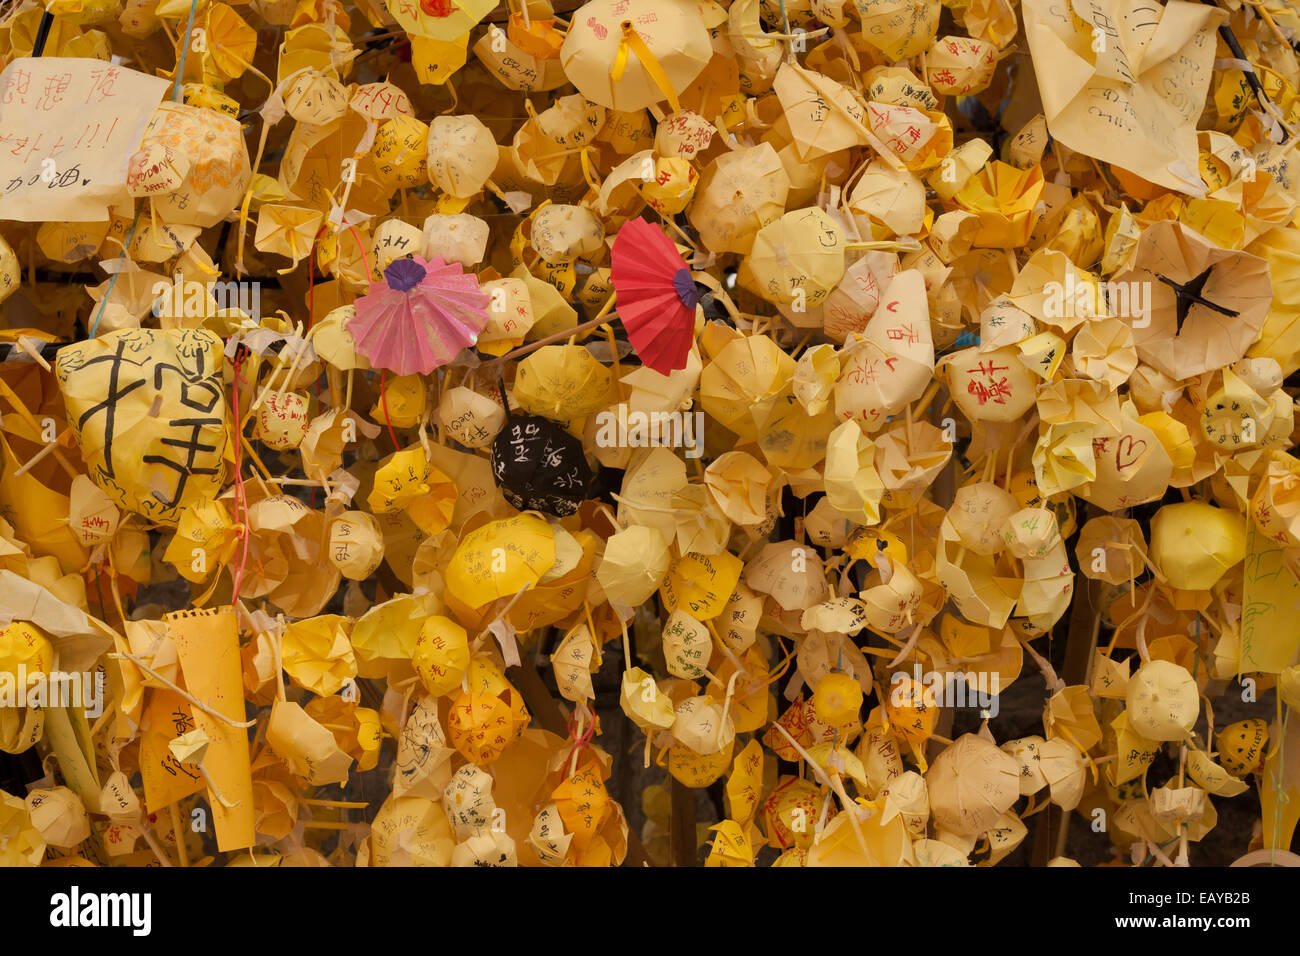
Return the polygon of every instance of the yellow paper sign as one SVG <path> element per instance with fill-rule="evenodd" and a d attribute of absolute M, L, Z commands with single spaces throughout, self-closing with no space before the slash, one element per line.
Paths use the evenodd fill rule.
<path fill-rule="evenodd" d="M 0 76 L 0 218 L 34 223 L 60 219 L 83 222 L 107 220 L 109 205 L 128 203 L 127 166 L 169 82 L 96 58 L 20 58 L 9 64 Z"/>

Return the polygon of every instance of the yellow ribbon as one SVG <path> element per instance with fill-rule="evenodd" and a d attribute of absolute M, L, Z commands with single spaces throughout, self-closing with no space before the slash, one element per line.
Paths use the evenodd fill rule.
<path fill-rule="evenodd" d="M 601 188 L 601 183 L 595 176 L 589 155 L 589 151 L 592 147 L 589 145 L 582 148 L 579 153 L 583 175 L 590 187 L 598 192 Z"/>
<path fill-rule="evenodd" d="M 647 74 L 663 94 L 674 112 L 679 112 L 681 108 L 676 93 L 660 63 L 636 31 L 631 22 L 625 22 L 622 27 L 622 34 L 611 71 L 611 79 L 616 83 L 620 80 L 625 70 L 630 52 L 634 52 Z"/>

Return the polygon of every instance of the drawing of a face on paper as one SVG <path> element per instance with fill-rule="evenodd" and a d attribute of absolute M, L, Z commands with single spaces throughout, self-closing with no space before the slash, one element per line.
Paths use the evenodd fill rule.
<path fill-rule="evenodd" d="M 222 458 L 226 440 L 226 409 L 221 377 L 223 359 L 221 339 L 208 331 L 127 329 L 62 349 L 58 357 L 56 373 L 71 424 L 92 479 L 114 502 L 157 523 L 175 526 L 184 507 L 219 493 L 224 470 Z"/>

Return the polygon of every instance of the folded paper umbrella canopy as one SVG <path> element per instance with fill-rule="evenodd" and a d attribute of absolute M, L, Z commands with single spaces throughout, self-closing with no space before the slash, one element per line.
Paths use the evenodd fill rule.
<path fill-rule="evenodd" d="M 594 358 L 589 350 L 579 345 L 551 345 L 540 349 L 521 361 L 518 367 L 513 390 L 515 402 L 527 412 L 560 422 L 567 422 L 593 414 L 606 405 L 612 377 L 610 371 Z"/>
<path fill-rule="evenodd" d="M 592 0 L 573 13 L 569 30 L 559 54 L 566 76 L 585 97 L 609 109 L 633 112 L 667 99 L 677 111 L 676 95 L 695 79 L 712 56 L 712 46 L 697 4 L 688 0 Z"/>
<path fill-rule="evenodd" d="M 512 597 L 521 590 L 533 586 L 555 564 L 556 550 L 554 531 L 539 515 L 522 514 L 510 518 L 489 522 L 473 530 L 463 537 L 448 563 L 445 577 L 447 594 L 471 608 L 479 608 L 501 597 Z"/>
<path fill-rule="evenodd" d="M 1133 269 L 1115 279 L 1133 289 L 1145 284 L 1148 314 L 1132 317 L 1134 343 L 1140 359 L 1175 379 L 1185 379 L 1239 360 L 1258 336 L 1272 301 L 1272 283 L 1266 261 L 1248 253 L 1219 247 L 1179 222 L 1161 221 L 1147 229 L 1138 244 Z"/>
<path fill-rule="evenodd" d="M 356 341 L 356 350 L 376 368 L 391 370 L 398 375 L 427 374 L 451 361 L 463 349 L 473 344 L 487 322 L 488 296 L 480 290 L 477 276 L 464 273 L 459 264 L 449 264 L 436 256 L 427 261 L 418 257 L 394 260 L 384 271 L 384 281 L 371 283 L 369 293 L 356 301 L 356 314 L 346 325 Z"/>
<path fill-rule="evenodd" d="M 493 473 L 507 501 L 520 510 L 535 510 L 561 517 L 574 513 L 585 498 L 593 477 L 580 440 L 543 417 L 513 415 L 491 445 L 491 458 Z"/>
<path fill-rule="evenodd" d="M 941 753 L 925 777 L 935 822 L 941 828 L 960 835 L 973 836 L 992 827 L 1000 816 L 1014 804 L 1019 795 L 1019 769 L 1015 759 L 997 748 L 994 744 L 973 734 L 965 734 Z"/>
<path fill-rule="evenodd" d="M 620 230 L 612 248 L 611 279 L 615 289 L 618 314 L 628 332 L 629 339 L 645 365 L 665 375 L 685 367 L 694 337 L 695 311 L 699 296 L 688 267 L 674 245 L 659 228 L 642 219 L 630 219 Z"/>
<path fill-rule="evenodd" d="M 386 5 L 401 27 L 412 36 L 444 41 L 453 41 L 463 36 L 492 10 L 495 4 L 492 0 L 386 0 Z"/>

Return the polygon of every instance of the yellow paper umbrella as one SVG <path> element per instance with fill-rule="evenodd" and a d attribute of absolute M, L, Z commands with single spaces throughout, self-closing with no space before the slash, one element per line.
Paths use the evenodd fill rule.
<path fill-rule="evenodd" d="M 288 80 L 281 93 L 287 113 L 296 121 L 317 125 L 325 125 L 341 118 L 350 104 L 347 91 L 332 75 L 317 70 L 307 69 Z"/>
<path fill-rule="evenodd" d="M 756 146 L 734 150 L 718 156 L 704 171 L 687 215 L 706 247 L 716 252 L 749 253 L 758 230 L 776 219 L 784 212 L 791 181 L 776 151 L 770 144 L 762 143 Z"/>
<path fill-rule="evenodd" d="M 753 417 L 753 409 L 779 393 L 792 379 L 796 363 L 767 336 L 745 336 L 737 338 L 725 345 L 703 370 L 700 382 L 700 400 L 704 411 L 744 439 L 754 440 L 758 436 Z"/>
<path fill-rule="evenodd" d="M 1008 810 L 1020 795 L 1018 766 L 1015 760 L 992 743 L 972 734 L 965 734 L 942 752 L 925 777 L 935 821 L 942 829 L 961 835 L 974 836 L 991 828 L 1002 814 Z"/>
<path fill-rule="evenodd" d="M 437 116 L 430 122 L 427 143 L 427 168 L 430 181 L 449 195 L 459 198 L 469 198 L 481 190 L 495 169 L 498 159 L 497 144 L 491 132 L 476 116 L 470 115 Z"/>
<path fill-rule="evenodd" d="M 1148 739 L 1158 741 L 1172 741 L 1185 739 L 1195 724 L 1200 710 L 1199 693 L 1196 683 L 1186 669 L 1169 661 L 1153 660 L 1143 664 L 1129 681 L 1127 692 L 1127 711 L 1130 723 L 1135 732 Z"/>
<path fill-rule="evenodd" d="M 551 18 L 542 19 L 534 18 L 530 20 L 518 13 L 512 13 L 508 22 L 507 33 L 509 39 L 526 52 L 541 59 L 550 59 L 558 56 L 565 36 L 555 28 L 555 20 Z"/>
<path fill-rule="evenodd" d="M 259 251 L 282 255 L 293 261 L 289 269 L 295 268 L 300 260 L 310 254 L 323 215 L 315 209 L 281 204 L 266 204 L 260 208 L 254 244 Z"/>
<path fill-rule="evenodd" d="M 754 850 L 748 833 L 741 824 L 733 820 L 725 820 L 709 828 L 716 835 L 705 863 L 705 867 L 748 867 L 754 865 Z"/>
<path fill-rule="evenodd" d="M 174 524 L 187 506 L 218 493 L 224 476 L 225 394 L 218 382 L 224 363 L 219 337 L 209 331 L 125 329 L 60 351 L 55 371 L 70 417 L 76 416 L 78 443 L 94 479 L 119 505 L 163 523 Z M 206 415 L 193 416 L 195 394 L 201 394 Z M 105 403 L 110 380 L 115 383 L 117 402 Z M 134 358 L 123 368 L 128 345 Z M 181 369 L 181 374 L 166 374 L 165 368 Z M 132 453 L 124 453 L 128 442 Z"/>
<path fill-rule="evenodd" d="M 314 786 L 345 782 L 354 759 L 339 747 L 331 731 L 309 715 L 299 704 L 290 701 L 278 700 L 273 705 L 266 732 L 267 744 L 289 767 L 292 772 Z"/>
<path fill-rule="evenodd" d="M 1188 378 L 1230 363 L 1242 357 L 1259 334 L 1272 299 L 1272 285 L 1267 261 L 1252 254 L 1217 246 L 1196 231 L 1177 222 L 1159 222 L 1143 232 L 1130 270 L 1115 277 L 1116 283 L 1142 285 L 1151 289 L 1144 314 L 1128 316 L 1139 358 L 1176 379 Z"/>
<path fill-rule="evenodd" d="M 469 608 L 479 608 L 501 597 L 512 597 L 522 590 L 534 586 L 556 561 L 555 534 L 545 520 L 535 514 L 525 513 L 511 518 L 488 522 L 463 536 L 447 567 L 446 578 L 448 594 Z"/>
<path fill-rule="evenodd" d="M 775 73 L 774 90 L 800 159 L 806 162 L 852 147 L 867 144 L 869 135 L 864 125 L 865 113 L 861 102 L 854 98 L 849 89 L 827 76 L 786 60 Z"/>
<path fill-rule="evenodd" d="M 840 371 L 834 392 L 836 413 L 843 417 L 853 417 L 869 432 L 877 432 L 889 417 L 901 411 L 906 404 L 919 398 L 930 381 L 935 362 L 924 276 L 918 270 L 906 270 L 895 275 L 880 294 L 883 305 L 877 308 L 860 334 L 850 333 L 841 354 Z"/>
<path fill-rule="evenodd" d="M 163 195 L 180 187 L 188 173 L 191 164 L 188 156 L 183 149 L 177 150 L 161 144 L 154 144 L 137 152 L 131 159 L 127 174 L 128 190 L 132 196 L 139 197 Z"/>
<path fill-rule="evenodd" d="M 1152 520 L 1151 551 L 1153 560 L 1174 587 L 1187 590 L 1208 589 L 1245 556 L 1246 541 L 1245 522 L 1240 514 L 1212 506 L 1205 502 L 1189 501 L 1163 506 Z"/>
<path fill-rule="evenodd" d="M 455 846 L 455 840 L 441 799 L 436 801 L 416 796 L 390 796 L 381 807 L 372 824 L 368 839 L 370 864 L 376 866 L 448 866 Z"/>
<path fill-rule="evenodd" d="M 934 693 L 925 685 L 907 673 L 898 671 L 891 676 L 884 706 L 884 716 L 888 719 L 888 731 L 898 738 L 908 743 L 918 764 L 925 771 L 924 746 L 933 733 L 938 714 Z"/>
<path fill-rule="evenodd" d="M 383 733 L 378 712 L 370 708 L 360 707 L 355 701 L 337 695 L 316 697 L 309 701 L 304 708 L 307 714 L 331 732 L 338 747 L 356 762 L 356 771 L 361 772 L 372 770 L 377 765 Z"/>
<path fill-rule="evenodd" d="M 180 188 L 154 200 L 159 218 L 166 222 L 206 228 L 219 222 L 240 203 L 252 175 L 247 150 L 240 125 L 235 119 L 212 110 L 176 103 L 164 103 L 158 107 L 143 137 L 141 149 L 160 145 L 184 152 L 190 158 L 190 168 Z"/>
<path fill-rule="evenodd" d="M 859 683 L 845 673 L 828 673 L 820 679 L 814 689 L 813 698 L 814 709 L 818 719 L 827 725 L 840 726 L 858 717 L 863 699 L 863 692 Z"/>
<path fill-rule="evenodd" d="M 1006 573 L 1005 565 L 1000 566 L 997 557 L 980 555 L 970 552 L 961 544 L 959 535 L 950 517 L 945 517 L 941 526 L 939 548 L 936 558 L 936 574 L 964 617 L 971 622 L 997 628 L 1004 626 L 1012 611 L 1022 586 L 1022 581 Z"/>
<path fill-rule="evenodd" d="M 792 474 L 802 472 L 806 475 L 824 459 L 827 438 L 839 421 L 828 407 L 811 416 L 797 400 L 791 401 L 796 383 L 792 383 L 751 411 L 751 417 L 758 432 L 758 446 L 768 464 Z"/>
<path fill-rule="evenodd" d="M 767 517 L 767 496 L 774 476 L 757 460 L 745 452 L 733 451 L 720 456 L 705 470 L 704 481 L 713 502 L 728 519 L 739 525 L 752 526 L 761 524 Z"/>
<path fill-rule="evenodd" d="M 202 62 L 205 78 L 211 72 L 223 82 L 239 78 L 250 67 L 256 51 L 257 39 L 256 31 L 225 3 L 212 3 L 204 10 L 202 22 L 205 36 L 201 55 L 190 62 Z M 211 84 L 220 88 L 222 83 Z"/>
<path fill-rule="evenodd" d="M 883 53 L 892 61 L 904 60 L 921 52 L 933 41 L 937 31 L 942 7 L 938 0 L 853 0 L 853 7 L 863 27 L 863 40 Z"/>
<path fill-rule="evenodd" d="M 826 594 L 823 563 L 816 551 L 793 541 L 767 543 L 745 566 L 744 581 L 755 592 L 772 596 L 783 609 L 803 611 L 811 607 Z"/>
<path fill-rule="evenodd" d="M 680 608 L 699 621 L 711 620 L 723 612 L 727 601 L 739 580 L 743 565 L 741 560 L 727 551 L 714 555 L 687 553 L 674 561 L 660 590 L 665 607 L 671 612 Z"/>
<path fill-rule="evenodd" d="M 588 349 L 575 345 L 556 345 L 543 347 L 520 361 L 514 385 L 513 396 L 515 402 L 527 412 L 563 422 L 591 415 L 608 403 L 612 373 L 593 357 Z"/>
<path fill-rule="evenodd" d="M 998 46 L 992 43 L 978 38 L 957 36 L 946 36 L 935 40 L 927 53 L 926 69 L 935 91 L 941 94 L 961 96 L 972 95 L 986 89 L 991 82 L 998 59 Z"/>
<path fill-rule="evenodd" d="M 1079 571 L 1089 578 L 1101 580 L 1111 584 L 1123 584 L 1133 580 L 1146 565 L 1147 557 L 1146 541 L 1141 527 L 1136 520 L 1106 516 L 1100 516 L 1089 520 L 1081 529 L 1076 549 Z"/>
<path fill-rule="evenodd" d="M 815 825 L 823 797 L 823 791 L 813 781 L 793 776 L 787 776 L 778 779 L 776 784 L 762 802 L 762 818 L 769 845 L 778 848 L 805 847 L 810 846 L 815 835 Z"/>
<path fill-rule="evenodd" d="M 413 115 L 415 110 L 408 95 L 397 85 L 388 81 L 383 81 L 358 85 L 352 89 L 347 99 L 348 107 L 368 119 L 377 120 L 387 120 L 399 115 Z"/>
<path fill-rule="evenodd" d="M 783 58 L 784 45 L 780 39 L 764 32 L 762 28 L 759 0 L 736 0 L 728 7 L 728 38 L 739 62 L 739 72 L 744 74 L 746 89 L 756 92 L 766 91 L 771 85 Z"/>
<path fill-rule="evenodd" d="M 1060 736 L 1068 740 L 1084 753 L 1101 741 L 1102 735 L 1088 687 L 1084 685 L 1072 685 L 1061 688 L 1049 699 L 1044 711 L 1043 723 L 1050 736 Z"/>
<path fill-rule="evenodd" d="M 459 686 L 470 661 L 468 637 L 464 629 L 450 619 L 437 614 L 428 618 L 422 623 L 419 636 L 416 640 L 412 662 L 425 689 L 433 696 L 442 696 Z"/>
<path fill-rule="evenodd" d="M 445 85 L 453 74 L 466 64 L 468 57 L 468 42 L 471 34 L 467 32 L 454 39 L 445 41 L 416 36 L 411 36 L 411 63 L 420 82 L 435 85 Z M 481 40 L 488 39 L 485 33 Z"/>
<path fill-rule="evenodd" d="M 460 693 L 454 697 L 448 716 L 448 739 L 460 754 L 479 767 L 487 766 L 494 762 L 523 729 L 516 719 L 511 703 L 518 693 L 511 688 L 499 694 L 480 692 Z"/>
<path fill-rule="evenodd" d="M 672 697 L 660 690 L 654 678 L 638 666 L 625 670 L 622 678 L 620 694 L 620 705 L 625 715 L 643 730 L 665 730 L 671 727 L 676 718 Z"/>
<path fill-rule="evenodd" d="M 861 822 L 855 830 L 849 814 L 860 812 L 858 807 L 851 807 L 848 811 L 838 814 L 816 838 L 809 848 L 806 865 L 814 867 L 871 866 L 905 866 L 912 860 L 912 848 L 903 818 L 897 815 L 886 822 L 882 813 Z"/>
<path fill-rule="evenodd" d="M 883 485 L 874 467 L 875 444 L 854 419 L 837 426 L 828 439 L 825 472 L 825 486 L 828 499 L 833 507 L 860 523 L 875 524 L 880 520 L 879 508 Z"/>
<path fill-rule="evenodd" d="M 946 379 L 956 404 L 970 421 L 1008 422 L 1018 420 L 1035 404 L 1037 382 L 1019 358 L 1018 350 L 1009 346 L 984 353 L 978 346 L 945 355 L 937 367 Z"/>
<path fill-rule="evenodd" d="M 600 666 L 592 633 L 586 624 L 581 624 L 566 633 L 551 657 L 551 662 L 561 696 L 574 703 L 581 703 L 593 699 L 592 671 Z"/>
<path fill-rule="evenodd" d="M 596 760 L 589 760 L 577 768 L 576 772 L 562 781 L 550 794 L 562 820 L 565 832 L 573 835 L 573 845 L 582 850 L 590 847 L 597 837 L 597 832 L 613 811 L 613 803 L 604 785 L 604 776 Z"/>
<path fill-rule="evenodd" d="M 687 486 L 686 466 L 683 460 L 667 448 L 653 447 L 636 457 L 625 471 L 619 502 L 618 519 L 624 526 L 639 525 L 657 528 L 667 542 L 673 540 L 677 533 L 677 525 L 672 508 L 674 496 Z"/>
<path fill-rule="evenodd" d="M 850 635 L 858 634 L 866 624 L 867 607 L 857 598 L 840 598 L 832 601 L 816 604 L 805 610 L 800 619 L 801 626 L 807 630 Z"/>
<path fill-rule="evenodd" d="M 357 673 L 355 656 L 348 635 L 352 622 L 350 618 L 337 615 L 321 615 L 288 624 L 281 638 L 281 657 L 284 668 L 297 684 L 319 695 L 331 695 L 337 693 Z"/>
<path fill-rule="evenodd" d="M 596 569 L 596 577 L 609 600 L 628 607 L 637 607 L 646 601 L 661 585 L 670 565 L 671 557 L 662 534 L 656 528 L 635 525 L 614 534 L 607 540 L 602 558 Z"/>
<path fill-rule="evenodd" d="M 973 242 L 974 247 L 1011 248 L 1022 246 L 1027 242 L 1039 214 L 1038 205 L 1044 186 L 1043 173 L 1037 165 L 1027 170 L 1020 170 L 995 160 L 982 168 L 956 193 L 955 200 L 959 207 L 978 216 L 981 224 Z"/>
<path fill-rule="evenodd" d="M 704 678 L 713 649 L 711 637 L 706 627 L 680 608 L 671 613 L 663 629 L 662 638 L 663 653 L 668 672 L 675 676 L 695 680 Z"/>
<path fill-rule="evenodd" d="M 821 209 L 813 207 L 788 213 L 757 230 L 746 265 L 752 273 L 755 291 L 770 301 L 803 309 L 819 305 L 843 278 L 845 267 L 845 237 L 841 228 Z"/>
<path fill-rule="evenodd" d="M 678 95 L 700 73 L 712 54 L 709 36 L 696 4 L 682 0 L 654 3 L 644 0 L 590 0 L 575 12 L 559 56 L 567 78 L 589 99 L 608 108 L 630 113 L 668 99 L 676 112 Z"/>
<path fill-rule="evenodd" d="M 419 595 L 400 595 L 381 604 L 374 605 L 355 621 L 351 634 L 351 642 L 358 661 L 358 670 L 361 677 L 383 677 L 391 662 L 409 662 L 422 632 L 423 621 L 439 606 L 436 598 L 429 594 Z"/>
<path fill-rule="evenodd" d="M 688 698 L 680 702 L 675 709 L 676 717 L 671 732 L 676 744 L 704 757 L 725 752 L 729 764 L 735 737 L 735 725 L 723 703 L 707 694 Z"/>
<path fill-rule="evenodd" d="M 82 800 L 69 788 L 60 786 L 47 789 L 40 788 L 29 791 L 26 801 L 32 825 L 36 828 L 47 845 L 67 849 L 74 848 L 90 836 L 90 820 Z"/>
<path fill-rule="evenodd" d="M 412 188 L 428 181 L 427 155 L 429 127 L 413 116 L 399 115 L 380 123 L 375 139 L 370 151 L 377 177 L 386 186 L 392 188 Z"/>
<path fill-rule="evenodd" d="M 443 41 L 453 41 L 465 35 L 493 9 L 492 0 L 385 0 L 385 4 L 400 26 L 411 36 Z"/>
<path fill-rule="evenodd" d="M 39 830 L 32 821 L 27 805 L 22 799 L 0 790 L 0 865 L 16 867 L 39 866 L 45 853 L 46 843 Z"/>
<path fill-rule="evenodd" d="M 24 695 L 29 687 L 39 683 L 46 677 L 54 663 L 54 648 L 46 636 L 34 625 L 25 621 L 14 621 L 0 630 L 0 672 L 8 676 L 17 692 Z M 23 671 L 27 674 L 22 684 L 18 684 L 19 676 Z M 27 697 L 18 698 L 25 703 Z"/>
<path fill-rule="evenodd" d="M 1270 730 L 1265 720 L 1254 718 L 1232 723 L 1223 728 L 1217 736 L 1216 743 L 1223 768 L 1234 777 L 1242 778 L 1260 769 L 1264 758 Z"/>
<path fill-rule="evenodd" d="M 314 324 L 309 334 L 314 349 L 320 359 L 341 370 L 360 369 L 364 370 L 370 368 L 368 360 L 356 352 L 355 342 L 348 326 L 355 313 L 355 306 L 343 305 L 331 311 Z"/>

